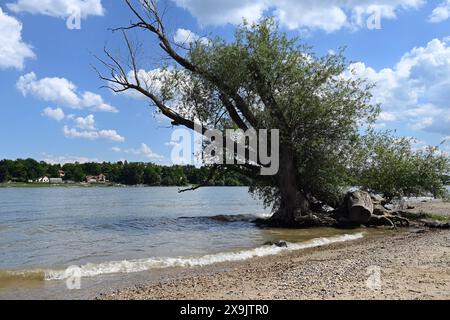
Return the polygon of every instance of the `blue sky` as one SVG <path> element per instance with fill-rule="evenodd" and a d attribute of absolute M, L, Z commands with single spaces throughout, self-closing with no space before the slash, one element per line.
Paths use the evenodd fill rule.
<path fill-rule="evenodd" d="M 172 130 L 153 110 L 145 100 L 123 95 L 116 95 L 100 87 L 104 85 L 91 67 L 96 61 L 93 55 L 101 55 L 105 44 L 114 51 L 123 47 L 122 38 L 107 29 L 127 24 L 132 18 L 123 1 L 117 0 L 0 0 L 0 25 L 0 157 L 10 159 L 31 157 L 52 162 L 85 161 L 114 161 L 121 160 L 169 163 L 171 149 L 168 145 Z M 235 24 L 244 18 L 253 21 L 264 15 L 274 15 L 284 30 L 294 36 L 302 36 L 305 42 L 314 46 L 314 51 L 321 55 L 346 45 L 348 59 L 353 62 L 351 68 L 357 76 L 363 76 L 379 84 L 374 91 L 374 100 L 383 104 L 383 112 L 377 124 L 379 128 L 396 129 L 400 135 L 417 137 L 417 148 L 429 144 L 437 145 L 450 135 L 450 1 L 400 0 L 325 0 L 321 1 L 301 0 L 270 1 L 266 0 L 168 0 L 167 26 L 175 40 L 191 32 L 190 36 L 219 35 L 231 41 Z M 158 67 L 158 59 L 162 55 L 151 36 L 140 39 L 145 41 L 148 60 L 142 67 L 149 71 Z M 66 21 L 73 11 L 81 14 L 81 30 L 67 28 Z M 380 17 L 380 29 L 368 28 L 367 22 Z"/>

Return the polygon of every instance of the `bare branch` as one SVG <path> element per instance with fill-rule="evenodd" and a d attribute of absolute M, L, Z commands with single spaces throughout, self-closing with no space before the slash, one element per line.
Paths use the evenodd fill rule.
<path fill-rule="evenodd" d="M 252 127 L 257 128 L 257 120 L 253 113 L 243 98 L 233 89 L 229 87 L 220 79 L 215 75 L 203 70 L 188 60 L 177 53 L 172 46 L 164 30 L 164 25 L 157 8 L 156 2 L 152 0 L 144 0 L 143 2 L 144 8 L 155 21 L 156 26 L 147 22 L 131 3 L 131 0 L 125 0 L 128 6 L 140 21 L 130 26 L 132 28 L 137 27 L 146 29 L 155 34 L 160 41 L 160 47 L 175 61 L 181 66 L 194 73 L 202 76 L 212 83 L 224 94 L 228 96 L 235 101 L 236 107 L 242 114 Z M 234 106 L 230 110 L 236 111 Z M 236 116 L 229 114 L 232 118 Z"/>
<path fill-rule="evenodd" d="M 137 86 L 141 86 L 140 81 L 138 74 L 139 72 L 137 66 L 136 57 L 137 53 L 137 49 L 135 50 L 134 51 L 132 45 L 127 36 L 125 32 L 126 31 L 123 31 L 123 35 L 128 49 L 131 61 L 134 76 Z"/>
<path fill-rule="evenodd" d="M 219 166 L 214 166 L 210 171 L 209 176 L 200 184 L 194 187 L 183 189 L 179 190 L 179 193 L 182 193 L 190 191 L 194 191 L 200 188 L 204 187 L 209 186 L 212 181 L 216 178 L 216 174 L 219 169 Z M 219 175 L 223 175 L 225 173 L 223 172 Z"/>
<path fill-rule="evenodd" d="M 247 132 L 248 128 L 248 127 L 237 112 L 234 106 L 229 99 L 229 97 L 224 94 L 220 94 L 220 99 L 223 104 L 230 115 L 231 119 L 235 122 L 238 127 Z"/>

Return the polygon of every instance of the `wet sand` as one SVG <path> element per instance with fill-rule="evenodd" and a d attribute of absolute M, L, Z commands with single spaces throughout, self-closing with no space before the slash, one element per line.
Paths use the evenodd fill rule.
<path fill-rule="evenodd" d="M 230 264 L 226 266 L 216 266 L 217 270 L 205 274 L 195 275 L 172 279 L 149 285 L 138 285 L 128 289 L 102 294 L 99 299 L 450 299 L 450 231 L 411 230 L 392 233 L 382 236 L 371 236 L 364 239 L 306 250 L 286 253 L 275 256 L 252 259 L 242 263 Z M 380 270 L 380 283 L 376 278 L 376 270 Z"/>

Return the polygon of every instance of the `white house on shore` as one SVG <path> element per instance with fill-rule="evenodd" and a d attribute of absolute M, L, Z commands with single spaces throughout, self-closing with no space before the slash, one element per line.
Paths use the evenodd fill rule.
<path fill-rule="evenodd" d="M 49 178 L 47 175 L 36 180 L 36 182 L 41 183 L 47 183 L 56 184 L 63 183 L 63 179 L 61 178 Z"/>
<path fill-rule="evenodd" d="M 37 180 L 37 182 L 42 183 L 50 183 L 50 181 L 49 177 L 45 176 L 40 178 Z"/>
<path fill-rule="evenodd" d="M 97 176 L 87 176 L 86 178 L 86 182 L 89 183 L 106 183 L 107 181 L 106 176 L 103 174 L 101 174 Z"/>

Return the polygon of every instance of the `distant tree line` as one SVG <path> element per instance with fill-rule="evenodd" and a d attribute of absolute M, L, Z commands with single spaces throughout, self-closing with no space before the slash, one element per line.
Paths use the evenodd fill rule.
<path fill-rule="evenodd" d="M 210 169 L 207 167 L 196 168 L 195 166 L 162 166 L 151 163 L 133 162 L 122 162 L 112 163 L 108 162 L 98 163 L 93 162 L 85 163 L 52 164 L 41 161 L 41 163 L 33 159 L 18 159 L 16 160 L 0 160 L 0 183 L 10 182 L 9 181 L 26 183 L 31 181 L 35 181 L 42 177 L 46 176 L 50 178 L 59 178 L 61 169 L 64 173 L 63 180 L 67 182 L 84 182 L 87 176 L 95 176 L 104 174 L 109 182 L 114 183 L 128 185 L 169 186 L 183 186 L 191 184 L 202 184 L 208 180 L 208 185 L 219 186 L 242 186 L 251 184 L 249 179 L 237 173 L 230 171 L 209 182 Z"/>

